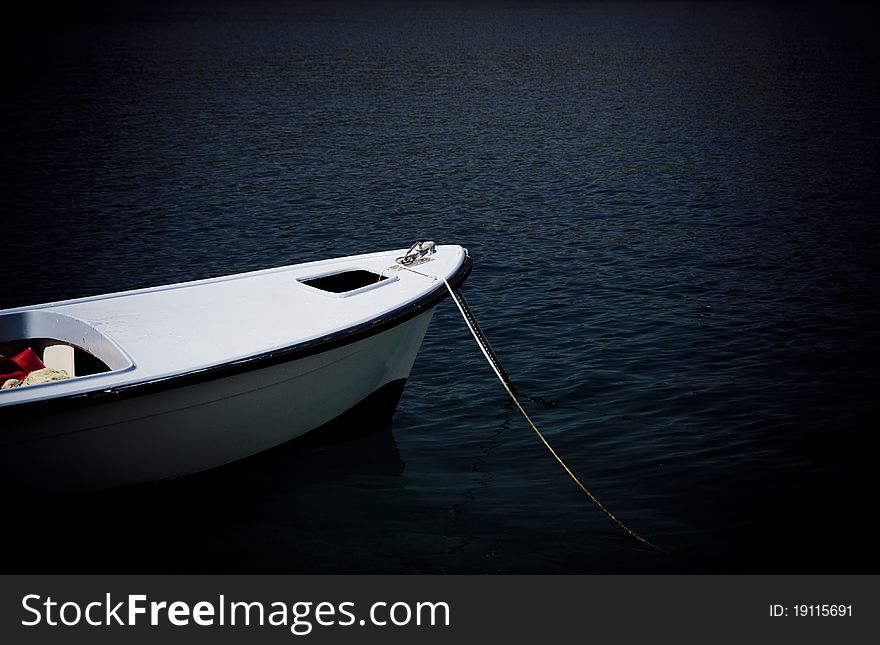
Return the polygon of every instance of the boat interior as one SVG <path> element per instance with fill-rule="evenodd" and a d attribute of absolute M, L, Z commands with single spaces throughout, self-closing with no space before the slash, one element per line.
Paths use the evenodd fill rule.
<path fill-rule="evenodd" d="M 5 358 L 15 356 L 30 347 L 45 366 L 57 370 L 63 371 L 72 377 L 77 376 L 83 376 L 111 371 L 105 363 L 83 349 L 57 339 L 45 338 L 33 338 L 19 340 L 0 342 L 0 357 Z"/>
<path fill-rule="evenodd" d="M 12 358 L 30 348 L 45 367 L 65 372 L 69 377 L 80 377 L 128 368 L 133 364 L 117 346 L 93 326 L 70 316 L 53 312 L 36 310 L 10 313 L 0 316 L 0 358 Z"/>

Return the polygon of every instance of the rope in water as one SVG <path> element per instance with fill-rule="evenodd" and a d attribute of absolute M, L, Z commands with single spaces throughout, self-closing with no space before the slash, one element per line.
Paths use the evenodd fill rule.
<path fill-rule="evenodd" d="M 631 529 L 606 508 L 598 498 L 594 496 L 578 478 L 554 449 L 529 416 L 519 402 L 515 388 L 501 365 L 500 361 L 485 338 L 469 307 L 461 294 L 452 288 L 444 278 L 444 283 L 482 353 L 519 411 L 547 449 L 570 477 L 610 519 L 632 537 L 638 541 L 659 551 L 663 551 Z"/>

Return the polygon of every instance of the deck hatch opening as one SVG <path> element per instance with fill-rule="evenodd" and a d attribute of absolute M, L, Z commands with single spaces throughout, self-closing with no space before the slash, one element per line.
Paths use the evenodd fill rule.
<path fill-rule="evenodd" d="M 334 293 L 344 293 L 352 291 L 387 280 L 387 276 L 361 269 L 357 269 L 301 280 L 302 283 L 317 289 Z"/>

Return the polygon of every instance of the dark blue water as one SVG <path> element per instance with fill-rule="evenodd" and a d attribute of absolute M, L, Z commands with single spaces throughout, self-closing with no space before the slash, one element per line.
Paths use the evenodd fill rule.
<path fill-rule="evenodd" d="M 378 4 L 174 4 L 113 14 L 97 12 L 7 25 L 0 134 L 0 204 L 4 261 L 0 308 L 409 245 L 424 238 L 468 246 L 476 263 L 464 292 L 519 390 L 573 407 L 527 407 L 570 466 L 616 515 L 669 553 L 647 550 L 617 528 L 567 479 L 506 398 L 449 301 L 438 310 L 391 426 L 362 437 L 279 451 L 258 462 L 139 491 L 46 505 L 24 523 L 6 513 L 15 544 L 3 558 L 4 570 L 535 573 L 640 572 L 878 572 L 875 541 L 868 530 L 876 505 L 873 468 L 878 441 L 880 136 L 880 57 L 868 16 L 854 9 L 792 4 Z M 69 548 L 52 546 L 62 533 Z"/>

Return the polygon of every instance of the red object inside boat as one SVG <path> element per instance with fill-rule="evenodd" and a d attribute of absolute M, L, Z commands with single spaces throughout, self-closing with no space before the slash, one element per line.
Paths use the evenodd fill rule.
<path fill-rule="evenodd" d="M 0 358 L 0 385 L 9 379 L 16 379 L 23 380 L 29 373 L 45 367 L 43 363 L 32 349 L 28 347 L 18 354 L 10 358 Z"/>

